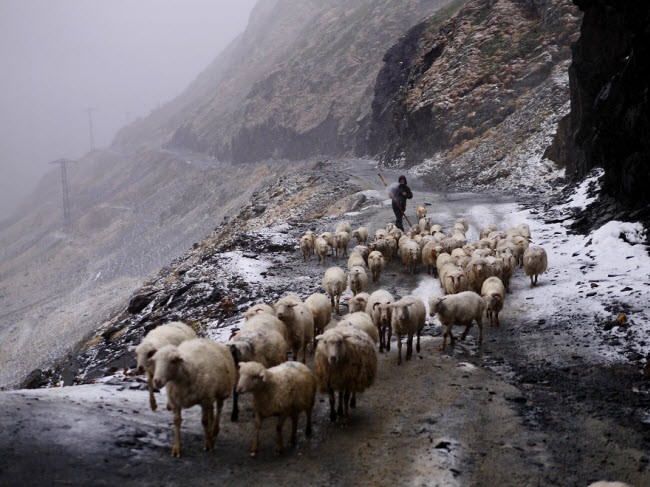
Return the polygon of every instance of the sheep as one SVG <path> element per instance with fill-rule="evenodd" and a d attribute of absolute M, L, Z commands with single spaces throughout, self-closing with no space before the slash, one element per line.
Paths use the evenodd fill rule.
<path fill-rule="evenodd" d="M 392 313 L 392 309 L 388 306 L 395 301 L 393 297 L 388 291 L 381 289 L 373 292 L 369 297 L 365 312 L 372 318 L 374 324 L 378 330 L 379 334 L 380 353 L 385 349 L 390 352 L 390 341 L 392 333 L 391 325 Z"/>
<path fill-rule="evenodd" d="M 312 238 L 306 235 L 301 237 L 299 244 L 303 257 L 303 261 L 305 262 L 308 260 L 314 249 L 314 242 Z"/>
<path fill-rule="evenodd" d="M 468 278 L 464 270 L 460 267 L 455 266 L 453 267 L 449 266 L 444 268 L 440 277 L 443 289 L 446 294 L 457 294 L 460 292 L 467 291 L 469 287 L 469 283 Z"/>
<path fill-rule="evenodd" d="M 389 230 L 387 230 L 389 235 L 396 239 L 398 241 L 403 236 L 404 232 L 400 229 L 396 227 L 393 224 L 393 228 Z"/>
<path fill-rule="evenodd" d="M 425 206 L 423 205 L 418 205 L 416 208 L 416 215 L 418 219 L 418 220 L 426 217 L 427 213 L 427 210 Z"/>
<path fill-rule="evenodd" d="M 490 234 L 491 233 L 497 231 L 497 226 L 494 224 L 490 224 L 480 230 L 480 234 L 479 239 L 483 239 L 487 238 Z"/>
<path fill-rule="evenodd" d="M 522 236 L 512 236 L 511 239 L 512 243 L 516 246 L 518 251 L 517 255 L 518 261 L 518 265 L 523 268 L 523 256 L 525 252 L 529 246 L 529 240 Z"/>
<path fill-rule="evenodd" d="M 240 394 L 252 392 L 255 415 L 255 431 L 250 452 L 250 457 L 255 457 L 258 453 L 260 429 L 264 419 L 271 416 L 278 416 L 274 454 L 279 455 L 283 452 L 282 428 L 286 419 L 291 417 L 292 425 L 290 441 L 292 445 L 296 445 L 298 415 L 304 411 L 307 418 L 306 422 L 305 435 L 310 438 L 312 432 L 311 425 L 311 419 L 317 386 L 316 378 L 309 368 L 304 364 L 293 362 L 289 362 L 269 368 L 257 362 L 247 362 L 240 365 L 240 375 L 236 390 Z"/>
<path fill-rule="evenodd" d="M 490 277 L 492 276 L 497 277 L 501 279 L 503 275 L 503 271 L 504 259 L 501 257 L 497 257 L 489 256 L 485 258 L 488 268 L 488 273 Z"/>
<path fill-rule="evenodd" d="M 304 304 L 311 310 L 314 324 L 314 335 L 320 334 L 331 319 L 332 311 L 328 296 L 321 293 L 314 293 L 305 299 Z"/>
<path fill-rule="evenodd" d="M 230 349 L 225 345 L 201 338 L 196 338 L 182 342 L 177 346 L 169 344 L 158 350 L 152 358 L 155 364 L 154 383 L 158 388 L 166 387 L 168 400 L 167 409 L 173 411 L 174 425 L 174 439 L 171 455 L 179 458 L 181 454 L 180 440 L 181 410 L 200 404 L 202 411 L 202 422 L 204 430 L 204 446 L 206 450 L 211 450 L 219 431 L 219 422 L 224 400 L 230 396 L 237 381 L 237 369 Z M 214 405 L 216 401 L 216 418 L 214 414 Z"/>
<path fill-rule="evenodd" d="M 270 314 L 274 316 L 275 313 L 272 307 L 264 303 L 259 303 L 248 308 L 248 310 L 243 313 L 244 319 L 247 320 L 261 313 L 266 313 Z"/>
<path fill-rule="evenodd" d="M 374 240 L 377 241 L 382 239 L 386 237 L 388 234 L 387 230 L 381 228 L 376 230 L 374 236 Z"/>
<path fill-rule="evenodd" d="M 492 326 L 499 326 L 499 312 L 502 310 L 505 296 L 505 287 L 502 282 L 498 277 L 492 276 L 485 280 L 481 289 L 481 297 L 484 299 L 486 307 L 486 315 Z"/>
<path fill-rule="evenodd" d="M 335 233 L 344 232 L 350 234 L 352 231 L 350 223 L 347 221 L 342 221 L 336 225 L 335 232 Z"/>
<path fill-rule="evenodd" d="M 397 255 L 398 245 L 398 239 L 391 235 L 389 235 L 384 238 L 384 241 L 388 244 L 389 252 L 387 259 L 388 262 L 392 257 Z"/>
<path fill-rule="evenodd" d="M 416 351 L 420 352 L 420 336 L 425 324 L 426 318 L 426 313 L 425 306 L 421 299 L 411 296 L 405 296 L 400 300 L 389 305 L 393 310 L 391 324 L 391 328 L 397 339 L 398 355 L 397 365 L 402 364 L 401 352 L 402 346 L 401 339 L 402 335 L 407 335 L 407 347 L 405 360 L 410 360 L 412 353 L 413 334 L 417 334 Z"/>
<path fill-rule="evenodd" d="M 421 253 L 419 245 L 413 241 L 409 241 L 399 248 L 402 254 L 402 261 L 412 276 L 415 272 L 418 264 L 421 258 Z"/>
<path fill-rule="evenodd" d="M 517 264 L 514 256 L 510 247 L 504 247 L 497 250 L 497 255 L 503 260 L 502 269 L 502 273 L 501 278 L 507 292 L 509 292 L 509 286 L 510 280 L 513 274 Z"/>
<path fill-rule="evenodd" d="M 353 251 L 348 258 L 348 265 L 347 263 L 348 270 L 351 270 L 352 268 L 357 266 L 364 267 L 366 266 L 366 262 L 363 257 L 362 254 Z"/>
<path fill-rule="evenodd" d="M 373 282 L 379 282 L 381 274 L 386 262 L 384 256 L 378 251 L 374 251 L 369 254 L 368 261 L 369 268 L 371 272 Z"/>
<path fill-rule="evenodd" d="M 302 363 L 306 362 L 307 347 L 314 341 L 314 320 L 311 308 L 301 302 L 298 302 L 290 296 L 282 298 L 275 303 L 274 308 L 276 312 L 277 318 L 283 322 L 287 328 L 289 338 L 287 342 L 292 352 L 292 356 L 293 360 L 298 360 L 298 353 L 302 348 L 303 356 Z"/>
<path fill-rule="evenodd" d="M 367 241 L 368 237 L 368 229 L 362 226 L 352 232 L 352 237 L 356 239 L 358 245 L 365 245 Z"/>
<path fill-rule="evenodd" d="M 341 256 L 348 256 L 347 249 L 350 239 L 350 235 L 346 232 L 336 232 L 333 237 L 333 247 L 337 258 Z"/>
<path fill-rule="evenodd" d="M 368 256 L 370 251 L 369 250 L 367 246 L 363 245 L 357 245 L 352 249 L 352 253 L 357 253 L 361 255 L 364 260 L 364 262 L 367 262 Z"/>
<path fill-rule="evenodd" d="M 368 282 L 368 277 L 364 267 L 356 266 L 349 270 L 348 277 L 348 285 L 350 289 L 353 293 L 355 295 L 360 292 L 364 292 L 367 286 Z"/>
<path fill-rule="evenodd" d="M 374 324 L 372 318 L 364 311 L 356 311 L 358 312 L 353 312 L 345 316 L 336 326 L 343 326 L 347 325 L 354 326 L 368 334 L 375 345 L 379 342 L 379 334 L 377 328 Z"/>
<path fill-rule="evenodd" d="M 334 234 L 331 232 L 324 232 L 320 234 L 320 238 L 322 238 L 326 241 L 328 246 L 332 249 L 334 247 L 333 242 L 333 238 Z"/>
<path fill-rule="evenodd" d="M 453 264 L 450 254 L 445 252 L 443 252 L 438 254 L 436 261 L 436 267 L 438 275 L 440 276 L 440 273 L 444 265 L 448 263 L 452 263 Z"/>
<path fill-rule="evenodd" d="M 134 350 L 137 360 L 137 369 L 139 374 L 146 373 L 150 407 L 152 411 L 157 411 L 157 404 L 153 392 L 153 376 L 155 371 L 152 357 L 159 349 L 168 344 L 178 345 L 185 340 L 196 338 L 196 334 L 192 328 L 181 322 L 171 322 L 159 326 L 151 330 Z"/>
<path fill-rule="evenodd" d="M 357 293 L 357 294 L 348 300 L 348 307 L 350 314 L 358 311 L 365 311 L 368 302 L 369 294 L 364 292 Z M 329 301 L 328 304 L 329 307 Z"/>
<path fill-rule="evenodd" d="M 423 230 L 430 231 L 430 230 L 432 223 L 430 218 L 422 217 L 421 219 L 420 217 L 418 224 Z"/>
<path fill-rule="evenodd" d="M 430 240 L 432 241 L 427 242 L 422 249 L 422 262 L 426 267 L 428 275 L 433 272 L 437 273 L 437 270 L 435 266 L 438 255 L 443 252 L 443 247 L 439 245 L 439 243 L 434 240 Z"/>
<path fill-rule="evenodd" d="M 467 220 L 464 218 L 462 217 L 457 219 L 454 225 L 459 224 L 461 224 L 464 228 L 464 232 L 462 233 L 466 233 L 468 230 L 469 226 Z"/>
<path fill-rule="evenodd" d="M 393 253 L 389 243 L 383 238 L 369 244 L 368 247 L 370 251 L 377 251 L 381 252 L 385 259 L 389 261 Z"/>
<path fill-rule="evenodd" d="M 479 338 L 478 343 L 482 345 L 482 316 L 485 310 L 485 302 L 478 294 L 472 291 L 466 291 L 458 294 L 450 295 L 439 297 L 432 296 L 429 301 L 430 316 L 434 316 L 437 312 L 441 323 L 445 326 L 445 331 L 443 337 L 443 342 L 440 348 L 441 352 L 445 350 L 447 337 L 449 337 L 453 346 L 455 340 L 452 333 L 452 325 L 458 325 L 465 326 L 465 329 L 461 336 L 461 340 L 464 340 L 474 320 L 476 321 L 479 328 Z"/>
<path fill-rule="evenodd" d="M 339 306 L 340 298 L 346 287 L 346 276 L 344 271 L 339 267 L 329 267 L 326 271 L 322 280 L 322 286 L 324 290 L 328 295 L 330 297 L 332 310 L 336 310 L 337 315 L 339 312 Z"/>
<path fill-rule="evenodd" d="M 233 340 L 229 345 L 237 363 L 242 362 L 249 362 L 253 361 L 261 363 L 266 367 L 271 367 L 277 365 L 286 361 L 287 351 L 287 343 L 284 337 L 274 329 L 268 328 L 258 328 L 253 330 L 245 330 L 236 335 Z"/>
<path fill-rule="evenodd" d="M 523 267 L 526 275 L 530 276 L 531 282 L 531 287 L 537 286 L 537 279 L 538 275 L 544 273 L 547 268 L 547 253 L 542 247 L 532 246 L 526 250 L 523 256 Z"/>
<path fill-rule="evenodd" d="M 431 235 L 434 235 L 436 233 L 443 233 L 443 228 L 442 226 L 438 224 L 435 224 L 430 226 L 429 230 L 431 233 Z"/>
<path fill-rule="evenodd" d="M 486 261 L 483 257 L 473 256 L 467 266 L 468 289 L 480 294 L 481 287 L 483 283 L 489 276 L 489 269 Z"/>
<path fill-rule="evenodd" d="M 321 237 L 317 237 L 314 246 L 314 250 L 318 258 L 318 264 L 320 265 L 324 260 L 327 255 L 329 246 L 326 240 Z"/>
<path fill-rule="evenodd" d="M 343 419 L 347 419 L 350 394 L 363 392 L 374 383 L 377 372 L 377 357 L 374 345 L 367 333 L 353 326 L 347 327 L 335 327 L 326 331 L 318 337 L 319 341 L 315 356 L 316 374 L 320 392 L 329 394 L 330 410 L 330 421 L 336 421 L 337 416 Z M 335 392 L 339 392 L 339 407 L 335 409 Z"/>
<path fill-rule="evenodd" d="M 290 334 L 285 324 L 275 316 L 275 311 L 272 307 L 273 314 L 265 312 L 258 313 L 251 317 L 246 319 L 239 330 L 233 329 L 234 332 L 231 338 L 234 339 L 242 332 L 260 329 L 271 329 L 279 333 L 284 338 L 288 345 L 290 344 Z"/>

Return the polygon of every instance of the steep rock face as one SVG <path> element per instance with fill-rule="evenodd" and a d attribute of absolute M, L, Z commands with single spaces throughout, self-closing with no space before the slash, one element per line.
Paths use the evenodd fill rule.
<path fill-rule="evenodd" d="M 403 32 L 451 0 L 412 0 L 408 2 L 395 2 L 391 0 L 260 0 L 254 10 L 246 31 L 177 99 L 124 130 L 116 139 L 118 145 L 139 149 L 144 140 L 199 152 L 207 152 L 224 161 L 247 162 L 273 158 L 303 159 L 316 154 L 338 155 L 355 152 L 355 146 L 366 138 L 374 84 L 385 52 Z"/>
<path fill-rule="evenodd" d="M 621 2 L 614 0 L 599 0 L 595 1 L 573 0 L 584 13 L 579 39 L 573 49 L 573 60 L 570 71 L 571 87 L 571 109 L 567 147 L 567 168 L 578 177 L 584 176 L 593 166 L 605 168 L 604 190 L 616 199 L 639 209 L 650 204 L 650 134 L 649 99 L 650 77 L 650 3 L 640 1 Z"/>
<path fill-rule="evenodd" d="M 403 60 L 389 56 L 376 84 L 376 98 L 388 99 L 387 89 L 394 88 L 391 104 L 374 104 L 369 141 L 370 152 L 379 153 L 383 163 L 394 166 L 413 167 L 426 163 L 421 172 L 430 172 L 432 165 L 449 176 L 438 181 L 447 183 L 463 176 L 458 169 L 465 166 L 476 171 L 481 167 L 498 166 L 525 139 L 534 133 L 541 133 L 549 118 L 557 121 L 568 101 L 568 89 L 561 73 L 570 54 L 569 45 L 576 35 L 579 18 L 576 8 L 567 0 L 520 1 L 516 0 L 482 0 L 467 3 L 456 15 L 441 26 L 441 17 L 434 16 L 412 29 L 391 51 L 408 51 L 411 45 L 416 48 L 406 67 Z M 492 154 L 482 154 L 479 162 L 471 154 L 487 140 L 494 137 L 516 118 L 520 118 L 519 133 L 509 140 L 496 141 L 504 146 Z M 407 70 L 408 76 L 404 84 L 393 73 Z M 522 107 L 529 111 L 526 117 L 521 116 Z M 399 83 L 393 84 L 388 78 L 394 77 Z M 373 134 L 388 134 L 382 143 L 383 137 Z M 500 178 L 496 173 L 486 178 Z M 392 111 L 391 117 L 386 112 L 386 108 Z"/>

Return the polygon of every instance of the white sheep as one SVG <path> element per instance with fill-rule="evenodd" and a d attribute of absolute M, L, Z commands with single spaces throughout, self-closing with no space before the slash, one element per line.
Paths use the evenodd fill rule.
<path fill-rule="evenodd" d="M 367 302 L 370 294 L 363 292 L 357 294 L 348 300 L 348 307 L 350 314 L 358 311 L 366 311 Z M 329 307 L 329 300 L 328 305 Z M 331 306 L 330 309 L 331 312 Z"/>
<path fill-rule="evenodd" d="M 224 400 L 230 396 L 237 381 L 237 371 L 231 351 L 228 346 L 206 339 L 197 338 L 185 341 L 178 345 L 165 345 L 152 356 L 155 364 L 154 383 L 159 389 L 166 385 L 168 401 L 167 408 L 173 412 L 174 422 L 174 440 L 171 455 L 179 458 L 181 454 L 180 440 L 181 410 L 200 404 L 202 411 L 202 422 L 204 430 L 204 446 L 206 450 L 212 449 L 219 432 L 219 423 Z M 215 401 L 217 407 L 215 418 L 214 409 Z M 235 418 L 235 407 L 233 407 L 233 415 Z"/>
<path fill-rule="evenodd" d="M 492 326 L 499 326 L 499 313 L 503 308 L 505 296 L 505 287 L 500 278 L 493 276 L 485 280 L 482 286 L 481 293 L 481 297 L 484 299 L 486 307 L 486 315 Z"/>
<path fill-rule="evenodd" d="M 333 247 L 337 258 L 341 256 L 348 256 L 347 249 L 350 239 L 350 234 L 346 232 L 336 232 L 333 237 Z"/>
<path fill-rule="evenodd" d="M 489 268 L 487 262 L 484 257 L 474 256 L 467 265 L 468 289 L 480 294 L 480 291 L 483 283 L 489 276 Z"/>
<path fill-rule="evenodd" d="M 303 257 L 304 262 L 306 262 L 314 251 L 314 240 L 309 236 L 303 235 L 300 240 L 299 244 Z"/>
<path fill-rule="evenodd" d="M 525 252 L 523 256 L 523 267 L 526 275 L 530 276 L 531 282 L 531 287 L 537 286 L 537 279 L 538 275 L 544 273 L 546 270 L 548 265 L 547 254 L 543 248 L 538 246 L 530 246 Z"/>
<path fill-rule="evenodd" d="M 444 266 L 439 277 L 443 288 L 446 294 L 457 294 L 464 291 L 467 291 L 469 287 L 469 280 L 464 270 L 460 267 L 452 265 Z"/>
<path fill-rule="evenodd" d="M 380 280 L 381 273 L 384 268 L 386 260 L 382 254 L 378 251 L 374 251 L 369 254 L 368 259 L 368 265 L 372 275 L 373 282 L 379 282 Z"/>
<path fill-rule="evenodd" d="M 321 237 L 317 237 L 314 246 L 314 250 L 317 256 L 319 265 L 324 262 L 326 256 L 328 252 L 329 246 L 326 240 Z"/>
<path fill-rule="evenodd" d="M 297 441 L 297 426 L 299 414 L 304 411 L 307 417 L 306 421 L 305 436 L 311 437 L 311 418 L 314 404 L 317 385 L 315 376 L 306 365 L 295 362 L 287 362 L 271 368 L 266 368 L 262 364 L 254 362 L 242 363 L 239 372 L 240 376 L 237 386 L 237 392 L 241 394 L 248 392 L 252 392 L 255 415 L 255 431 L 250 452 L 251 457 L 256 457 L 259 446 L 259 436 L 262 423 L 265 418 L 272 416 L 278 416 L 276 429 L 275 454 L 280 455 L 283 449 L 282 432 L 283 424 L 287 418 L 291 418 L 292 424 L 290 440 L 291 444 L 295 445 Z"/>
<path fill-rule="evenodd" d="M 272 367 L 286 361 L 287 351 L 288 346 L 285 338 L 272 328 L 258 328 L 253 330 L 244 330 L 237 334 L 229 345 L 233 354 L 236 363 L 253 361 L 261 363 L 266 367 Z"/>
<path fill-rule="evenodd" d="M 322 285 L 323 289 L 328 295 L 330 297 L 332 309 L 339 315 L 339 306 L 340 298 L 346 287 L 346 276 L 344 271 L 339 267 L 329 267 L 326 271 L 322 280 Z"/>
<path fill-rule="evenodd" d="M 440 348 L 441 352 L 445 350 L 447 337 L 449 337 L 453 346 L 455 340 L 452 333 L 452 325 L 466 326 L 461 336 L 461 340 L 464 340 L 474 320 L 476 321 L 479 328 L 479 339 L 478 343 L 482 345 L 482 316 L 485 310 L 485 302 L 478 294 L 472 291 L 466 291 L 461 293 L 442 297 L 438 297 L 432 296 L 429 301 L 430 316 L 434 316 L 437 313 L 441 323 L 445 326 L 445 331 L 443 337 L 443 342 Z"/>
<path fill-rule="evenodd" d="M 348 286 L 353 293 L 355 296 L 357 293 L 364 292 L 368 284 L 368 277 L 365 268 L 360 266 L 356 266 L 349 270 L 348 277 Z"/>
<path fill-rule="evenodd" d="M 444 250 L 442 246 L 435 240 L 431 240 L 426 243 L 422 249 L 422 262 L 426 267 L 428 275 L 433 273 L 434 269 L 437 272 L 435 265 L 438 257 Z"/>
<path fill-rule="evenodd" d="M 357 245 L 352 249 L 352 253 L 350 255 L 355 252 L 361 255 L 361 256 L 364 260 L 364 262 L 366 262 L 369 254 L 369 250 L 367 246 L 363 245 Z M 350 267 L 349 265 L 348 268 Z"/>
<path fill-rule="evenodd" d="M 336 225 L 335 232 L 335 233 L 344 232 L 348 233 L 349 234 L 352 232 L 351 225 L 348 221 L 342 221 Z"/>
<path fill-rule="evenodd" d="M 264 303 L 259 303 L 248 308 L 248 310 L 243 313 L 245 320 L 248 320 L 254 316 L 261 313 L 267 313 L 275 316 L 275 312 L 271 306 Z"/>
<path fill-rule="evenodd" d="M 287 329 L 289 337 L 287 342 L 292 352 L 292 359 L 298 361 L 298 352 L 302 349 L 303 355 L 302 363 L 306 363 L 307 348 L 313 343 L 314 337 L 314 320 L 311 308 L 302 302 L 297 297 L 289 296 L 280 299 L 275 303 L 274 308 L 277 318 L 283 322 Z"/>
<path fill-rule="evenodd" d="M 377 358 L 374 345 L 367 333 L 353 326 L 335 327 L 327 330 L 320 336 L 315 356 L 316 374 L 320 392 L 329 394 L 330 408 L 330 420 L 335 421 L 337 416 L 343 419 L 348 418 L 348 407 L 350 403 L 350 395 L 363 392 L 374 383 L 377 372 Z M 335 394 L 339 391 L 339 407 L 335 409 Z"/>
<path fill-rule="evenodd" d="M 417 266 L 421 259 L 421 251 L 419 245 L 415 241 L 411 240 L 406 242 L 400 247 L 400 251 L 402 255 L 402 260 L 404 264 L 407 268 L 410 274 L 412 275 L 416 272 Z"/>
<path fill-rule="evenodd" d="M 418 205 L 416 208 L 416 216 L 418 219 L 419 220 L 426 217 L 427 213 L 427 208 L 423 205 Z"/>
<path fill-rule="evenodd" d="M 321 293 L 314 293 L 304 300 L 304 304 L 309 307 L 313 315 L 314 329 L 314 335 L 320 334 L 331 319 L 332 309 L 328 296 Z"/>
<path fill-rule="evenodd" d="M 374 240 L 376 241 L 380 240 L 384 238 L 388 235 L 388 231 L 384 229 L 380 228 L 381 229 L 377 229 L 374 234 Z"/>
<path fill-rule="evenodd" d="M 425 306 L 421 299 L 411 296 L 406 296 L 388 306 L 393 309 L 391 324 L 392 332 L 396 335 L 398 351 L 398 365 L 402 364 L 401 351 L 402 347 L 401 338 L 405 334 L 407 338 L 407 347 L 405 359 L 409 361 L 412 355 L 413 341 L 413 335 L 417 335 L 416 352 L 420 352 L 420 336 L 426 321 L 426 313 Z"/>
<path fill-rule="evenodd" d="M 465 218 L 461 217 L 462 218 L 458 218 L 455 222 L 454 225 L 459 224 L 463 226 L 464 230 L 463 234 L 464 232 L 465 234 L 468 230 L 469 226 L 467 221 Z"/>
<path fill-rule="evenodd" d="M 285 324 L 275 316 L 275 311 L 272 307 L 272 313 L 262 312 L 257 313 L 244 321 L 239 330 L 235 329 L 234 328 L 232 337 L 233 339 L 237 337 L 239 333 L 246 331 L 250 331 L 258 329 L 271 329 L 279 333 L 284 338 L 288 345 L 290 344 L 290 335 Z"/>
<path fill-rule="evenodd" d="M 342 320 L 335 326 L 344 326 L 348 325 L 353 326 L 367 333 L 376 345 L 379 341 L 379 336 L 377 328 L 374 324 L 372 318 L 364 311 L 357 311 L 344 316 Z"/>
<path fill-rule="evenodd" d="M 352 237 L 356 239 L 358 245 L 366 245 L 369 233 L 367 228 L 362 226 L 352 232 Z"/>
<path fill-rule="evenodd" d="M 487 238 L 490 234 L 491 233 L 497 231 L 497 226 L 494 224 L 490 224 L 480 230 L 480 237 L 478 238 L 482 239 Z"/>
<path fill-rule="evenodd" d="M 377 251 L 381 252 L 385 259 L 389 261 L 393 254 L 393 251 L 388 241 L 384 238 L 377 240 L 368 244 L 369 251 Z"/>
<path fill-rule="evenodd" d="M 374 324 L 378 330 L 379 335 L 380 353 L 385 350 L 390 351 L 390 341 L 392 334 L 391 324 L 392 316 L 392 309 L 388 306 L 396 301 L 393 297 L 387 290 L 380 289 L 375 291 L 369 296 L 366 308 L 366 313 L 371 316 Z"/>
<path fill-rule="evenodd" d="M 347 264 L 348 270 L 351 270 L 352 268 L 357 266 L 364 267 L 366 266 L 366 262 L 363 257 L 361 253 L 354 251 L 352 252 L 351 252 L 348 258 L 348 262 Z"/>
<path fill-rule="evenodd" d="M 138 373 L 146 373 L 149 396 L 150 407 L 152 411 L 157 411 L 157 404 L 153 392 L 153 376 L 155 371 L 154 364 L 152 357 L 159 349 L 168 344 L 177 345 L 184 341 L 196 338 L 196 334 L 192 328 L 181 322 L 171 322 L 159 326 L 151 330 L 134 350 L 137 360 L 137 367 Z"/>

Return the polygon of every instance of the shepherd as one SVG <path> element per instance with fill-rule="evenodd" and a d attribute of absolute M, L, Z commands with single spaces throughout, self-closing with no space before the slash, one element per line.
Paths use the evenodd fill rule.
<path fill-rule="evenodd" d="M 402 220 L 402 218 L 406 209 L 406 200 L 413 198 L 412 190 L 408 187 L 406 178 L 404 175 L 400 175 L 398 179 L 398 185 L 392 185 L 389 191 L 389 194 L 392 201 L 392 208 L 396 217 L 396 225 L 400 230 L 404 231 Z"/>

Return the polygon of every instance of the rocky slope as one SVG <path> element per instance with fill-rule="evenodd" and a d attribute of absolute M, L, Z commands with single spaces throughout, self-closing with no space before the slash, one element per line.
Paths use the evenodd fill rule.
<path fill-rule="evenodd" d="M 537 164 L 543 174 L 553 168 L 543 157 L 543 149 L 551 143 L 557 122 L 569 109 L 568 79 L 565 74 L 570 56 L 570 42 L 576 38 L 579 20 L 576 8 L 567 0 L 528 2 L 512 0 L 468 2 L 450 21 L 435 15 L 410 30 L 386 55 L 385 64 L 377 80 L 369 141 L 371 153 L 379 153 L 383 163 L 395 167 L 413 168 L 421 174 L 432 174 L 431 182 L 441 189 L 454 183 L 467 186 L 485 185 L 498 186 L 505 178 L 509 186 Z M 535 173 L 526 178 L 534 182 Z"/>
<path fill-rule="evenodd" d="M 330 0 L 326 1 L 262 0 L 255 7 L 246 30 L 179 98 L 118 134 L 115 142 L 122 147 L 140 147 L 146 140 L 199 152 L 209 153 L 221 160 L 243 162 L 275 158 L 303 159 L 316 154 L 338 155 L 353 152 L 358 139 L 363 139 L 369 113 L 373 87 L 385 50 L 401 35 L 415 23 L 434 12 L 450 0 L 420 0 L 405 2 L 385 0 Z"/>
<path fill-rule="evenodd" d="M 594 167 L 603 167 L 605 171 L 604 190 L 610 196 L 637 211 L 631 214 L 630 218 L 643 219 L 650 227 L 650 167 L 650 103 L 648 97 L 650 74 L 650 6 L 645 2 L 619 2 L 612 0 L 586 1 L 574 0 L 584 13 L 580 37 L 573 49 L 573 57 L 570 71 L 571 87 L 571 112 L 568 118 L 566 135 L 567 145 L 563 153 L 568 168 L 580 178 Z M 600 216 L 606 219 L 610 211 L 605 209 Z"/>

